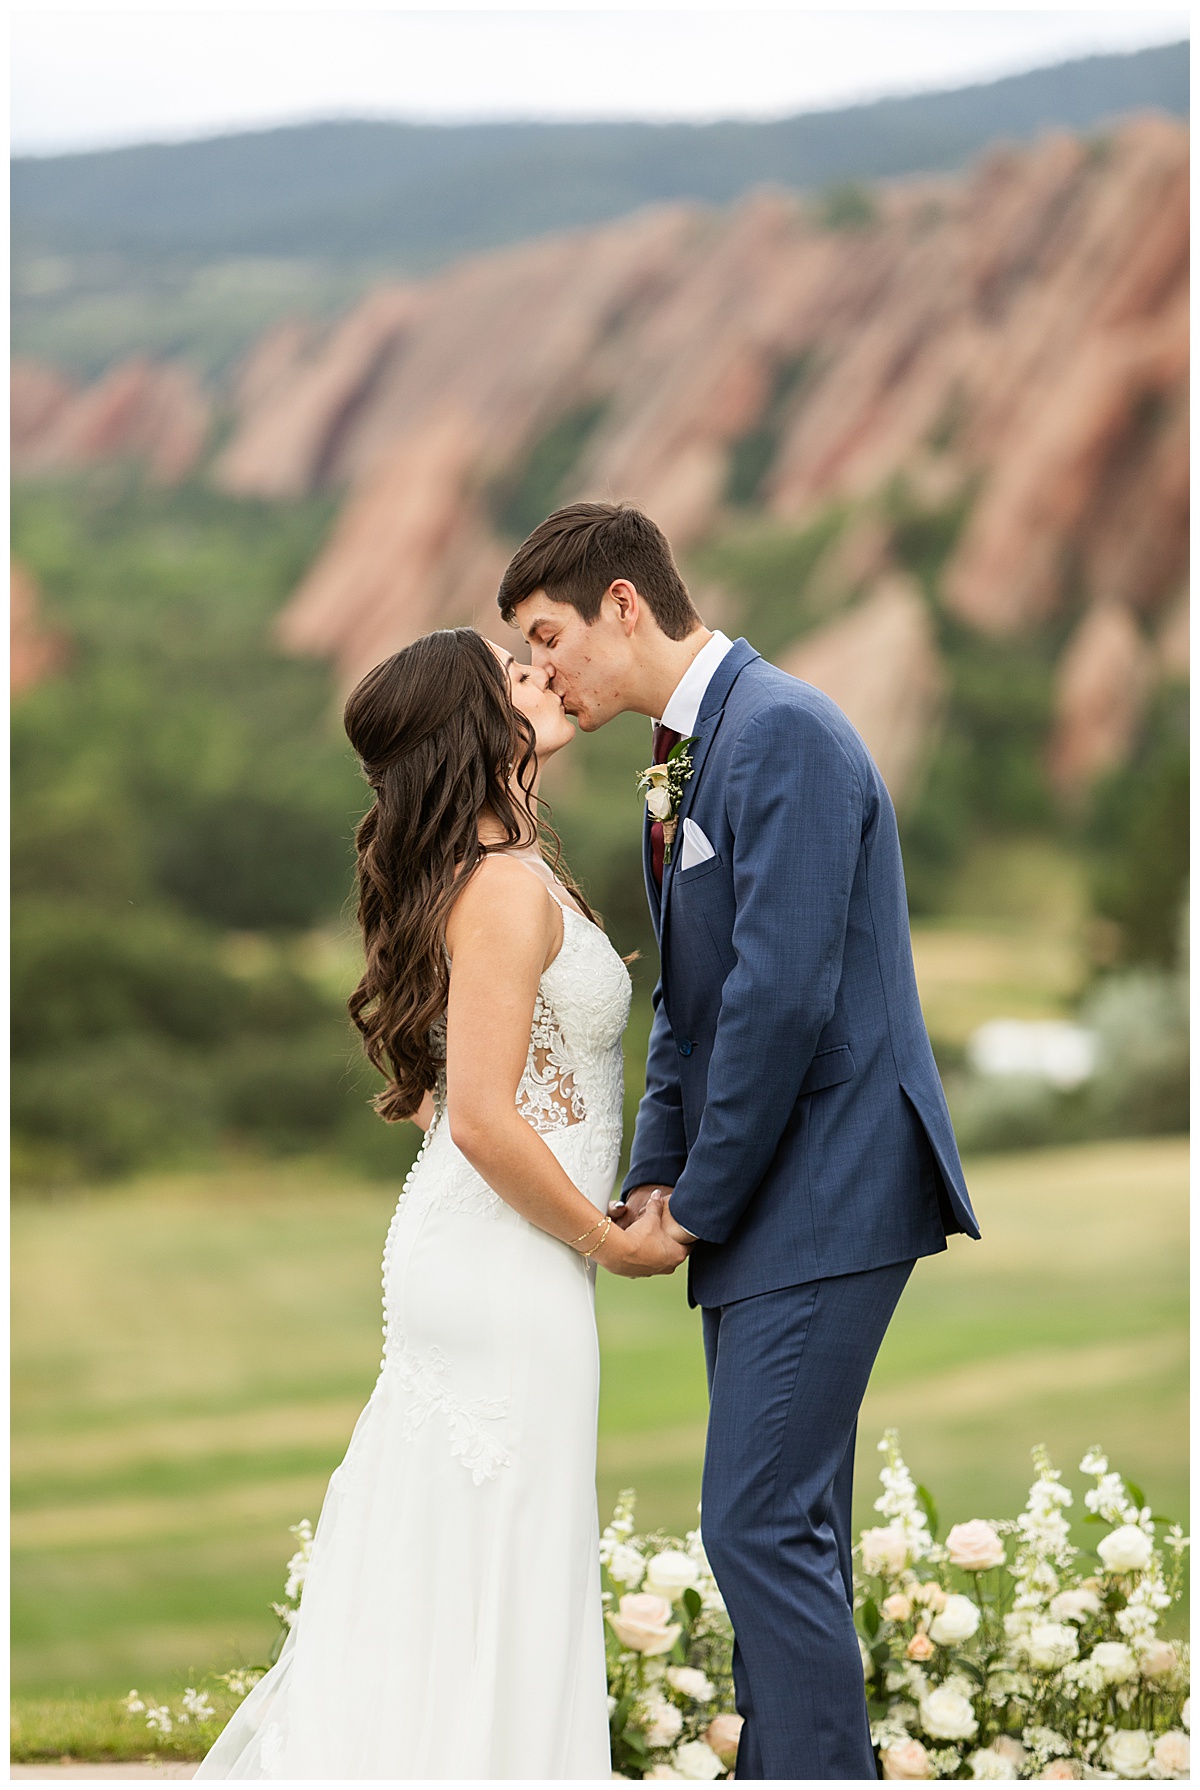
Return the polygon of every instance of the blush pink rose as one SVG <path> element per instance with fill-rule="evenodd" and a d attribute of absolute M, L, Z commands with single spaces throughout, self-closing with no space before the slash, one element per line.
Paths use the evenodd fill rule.
<path fill-rule="evenodd" d="M 925 1661 L 931 1658 L 936 1650 L 934 1644 L 927 1634 L 922 1631 L 914 1635 L 908 1643 L 905 1651 L 908 1658 L 915 1661 Z"/>
<path fill-rule="evenodd" d="M 704 1733 L 703 1738 L 709 1747 L 727 1767 L 732 1767 L 735 1762 L 744 1721 L 741 1715 L 733 1713 L 722 1713 L 713 1718 Z"/>
<path fill-rule="evenodd" d="M 610 1613 L 608 1619 L 618 1639 L 623 1646 L 649 1657 L 669 1652 L 681 1632 L 681 1625 L 670 1621 L 672 1613 L 671 1604 L 664 1598 L 648 1593 L 629 1593 L 621 1597 L 617 1613 Z"/>
<path fill-rule="evenodd" d="M 932 1768 L 928 1752 L 921 1742 L 911 1738 L 887 1747 L 881 1754 L 884 1778 L 892 1781 L 928 1779 L 932 1776 Z"/>
<path fill-rule="evenodd" d="M 1039 1775 L 1042 1780 L 1077 1780 L 1082 1776 L 1081 1768 L 1077 1762 L 1064 1758 L 1057 1758 L 1050 1761 Z"/>
<path fill-rule="evenodd" d="M 986 1521 L 976 1519 L 969 1522 L 953 1526 L 945 1540 L 948 1557 L 953 1565 L 967 1571 L 983 1571 L 1002 1564 L 1006 1558 L 1005 1547 L 996 1530 Z"/>

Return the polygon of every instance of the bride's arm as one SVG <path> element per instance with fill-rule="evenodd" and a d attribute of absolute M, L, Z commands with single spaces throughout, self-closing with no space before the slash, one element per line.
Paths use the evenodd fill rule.
<path fill-rule="evenodd" d="M 516 1095 L 526 1064 L 538 982 L 561 937 L 562 915 L 550 896 L 521 865 L 493 855 L 472 876 L 456 902 L 446 928 L 452 964 L 447 1014 L 447 1119 L 453 1141 L 495 1192 L 530 1222 L 585 1253 L 603 1232 L 603 1217 L 575 1185 L 542 1138 L 517 1110 Z M 673 1270 L 687 1253 L 665 1235 L 659 1205 L 626 1231 L 613 1224 L 593 1258 L 612 1271 L 633 1276 Z"/>

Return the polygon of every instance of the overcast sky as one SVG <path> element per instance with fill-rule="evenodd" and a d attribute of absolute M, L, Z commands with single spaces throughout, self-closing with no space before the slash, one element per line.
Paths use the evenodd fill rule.
<path fill-rule="evenodd" d="M 478 8 L 298 8 L 291 5 L 176 7 L 168 3 L 118 10 L 75 2 L 14 10 L 12 131 L 17 152 L 39 152 L 198 136 L 230 129 L 340 116 L 402 117 L 407 119 L 764 117 L 991 78 L 1098 50 L 1120 50 L 1176 40 L 1188 35 L 1189 13 L 1149 9 L 985 10 L 956 4 L 941 9 L 657 6 Z"/>

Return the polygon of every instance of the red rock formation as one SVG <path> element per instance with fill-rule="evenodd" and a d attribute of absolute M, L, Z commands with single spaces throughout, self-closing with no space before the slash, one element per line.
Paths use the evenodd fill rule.
<path fill-rule="evenodd" d="M 1061 793 L 1068 797 L 1078 795 L 1096 775 L 1121 763 L 1133 742 L 1153 675 L 1152 654 L 1127 606 L 1103 600 L 1094 605 L 1071 637 L 1058 668 L 1055 729 L 1050 750 L 1050 772 Z"/>
<path fill-rule="evenodd" d="M 10 430 L 11 450 L 14 460 L 19 462 L 53 425 L 73 396 L 76 388 L 57 370 L 30 359 L 16 359 L 12 364 L 10 376 Z"/>
<path fill-rule="evenodd" d="M 36 474 L 70 469 L 117 458 L 143 459 L 153 480 L 175 484 L 192 470 L 204 449 L 212 408 L 191 371 L 180 365 L 136 358 L 111 369 L 94 385 L 45 405 L 40 425 L 27 420 L 34 408 L 26 395 L 32 382 L 23 380 L 22 405 L 23 434 L 19 449 L 14 439 L 13 466 L 18 474 Z"/>
<path fill-rule="evenodd" d="M 911 581 L 894 574 L 884 578 L 860 604 L 802 642 L 779 661 L 783 669 L 825 691 L 848 716 L 868 746 L 896 804 L 901 806 L 914 784 L 944 694 L 943 678 L 928 607 Z"/>
<path fill-rule="evenodd" d="M 38 618 L 38 599 L 36 586 L 27 571 L 13 561 L 10 568 L 10 691 L 14 696 L 40 682 L 62 663 L 65 656 L 65 643 L 61 637 L 43 629 Z"/>
<path fill-rule="evenodd" d="M 596 402 L 604 410 L 559 495 L 626 496 L 647 506 L 682 549 L 721 523 L 733 448 L 754 429 L 769 428 L 779 442 L 759 497 L 779 523 L 802 524 L 833 501 L 869 509 L 899 476 L 927 508 L 971 496 L 970 516 L 945 575 L 949 601 L 974 626 L 1002 633 L 1039 623 L 1080 592 L 1152 615 L 1178 586 L 1186 559 L 1186 131 L 1152 117 L 1130 122 L 1099 146 L 1055 136 L 1028 150 L 997 152 L 964 178 L 904 182 L 878 190 L 878 221 L 863 230 L 828 230 L 799 197 L 760 193 L 722 213 L 681 205 L 472 259 L 422 284 L 378 291 L 322 340 L 269 338 L 240 384 L 241 421 L 217 471 L 225 488 L 265 497 L 347 485 L 352 499 L 282 624 L 292 647 L 338 656 L 346 676 L 440 619 L 491 618 L 496 573 L 512 545 L 497 535 L 489 492 L 558 420 Z M 879 574 L 878 530 L 864 520 L 858 539 L 871 547 L 859 577 Z"/>

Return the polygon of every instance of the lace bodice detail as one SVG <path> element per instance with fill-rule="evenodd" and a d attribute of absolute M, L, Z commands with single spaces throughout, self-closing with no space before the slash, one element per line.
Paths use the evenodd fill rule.
<path fill-rule="evenodd" d="M 551 1146 L 578 1187 L 602 1210 L 611 1193 L 619 1158 L 622 1130 L 623 1084 L 622 1038 L 630 1008 L 631 986 L 627 969 L 605 934 L 581 914 L 563 906 L 563 946 L 539 979 L 527 1059 L 516 1097 L 517 1109 Z M 388 1277 L 394 1239 L 405 1214 L 426 1206 L 492 1220 L 509 1210 L 453 1143 L 446 1120 L 446 1090 L 444 1069 L 434 1092 L 434 1117 L 396 1207 L 383 1257 L 385 1365 L 391 1355 L 404 1367 L 402 1337 L 389 1335 Z M 444 1051 L 445 1032 L 441 1021 L 433 1040 Z"/>

